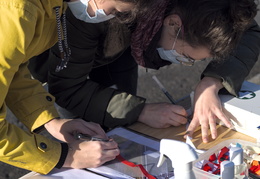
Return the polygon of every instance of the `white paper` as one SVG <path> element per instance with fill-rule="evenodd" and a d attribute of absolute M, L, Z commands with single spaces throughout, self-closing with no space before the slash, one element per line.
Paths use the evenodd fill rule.
<path fill-rule="evenodd" d="M 54 170 L 50 172 L 50 173 L 46 175 L 42 175 L 34 172 L 32 172 L 20 178 L 21 179 L 85 179 L 109 179 L 106 177 L 104 177 L 96 174 L 89 171 L 78 169 L 54 169 Z"/>
<path fill-rule="evenodd" d="M 162 167 L 158 169 L 156 166 L 158 161 L 160 142 L 159 140 L 153 140 L 153 139 L 131 131 L 124 128 L 119 128 L 114 129 L 106 134 L 109 136 L 113 136 L 119 138 L 123 142 L 121 147 L 127 148 L 131 148 L 132 145 L 139 146 L 141 150 L 139 151 L 134 148 L 134 152 L 133 150 L 127 152 L 131 155 L 132 153 L 136 157 L 137 161 L 141 160 L 143 162 L 137 164 L 142 164 L 149 173 L 150 166 L 153 166 L 153 171 L 159 170 L 160 174 L 158 175 L 157 179 L 166 178 L 163 176 L 167 175 L 168 178 L 172 177 L 172 172 L 168 173 L 168 169 L 173 167 L 169 163 L 169 161 L 164 163 Z M 42 175 L 32 172 L 25 176 L 19 179 L 81 179 L 85 178 L 90 179 L 105 179 L 109 178 L 116 179 L 135 179 L 123 172 L 121 172 L 113 168 L 108 167 L 104 165 L 96 168 L 89 168 L 90 171 L 83 170 L 77 169 L 55 169 L 47 175 Z M 127 166 L 121 163 L 120 161 L 116 161 L 118 167 L 123 169 L 127 171 Z M 136 173 L 140 172 L 142 176 L 143 176 L 139 168 L 134 166 Z"/>
<path fill-rule="evenodd" d="M 157 164 L 159 160 L 159 155 L 160 141 L 156 139 L 151 138 L 127 129 L 119 127 L 114 129 L 106 134 L 114 139 L 118 143 L 122 157 L 131 162 L 137 164 L 142 164 L 146 171 L 150 174 L 156 176 L 157 179 L 169 177 L 173 175 L 172 170 L 171 161 L 167 159 L 162 166 L 158 168 Z M 94 168 L 89 168 L 89 170 L 96 172 L 113 179 L 117 178 L 128 179 L 139 178 L 145 177 L 144 175 L 138 167 L 130 167 L 116 159 L 112 161 L 105 164 L 100 167 Z"/>

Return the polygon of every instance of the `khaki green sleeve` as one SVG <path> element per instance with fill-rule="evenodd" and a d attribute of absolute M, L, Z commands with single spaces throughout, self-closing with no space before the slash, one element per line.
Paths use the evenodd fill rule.
<path fill-rule="evenodd" d="M 146 101 L 144 98 L 132 95 L 127 93 L 122 92 L 114 95 L 113 96 L 109 102 L 106 112 L 105 118 L 104 121 L 106 126 L 110 126 L 113 127 L 123 125 L 129 125 L 137 121 L 139 117 L 139 116 L 143 109 Z"/>

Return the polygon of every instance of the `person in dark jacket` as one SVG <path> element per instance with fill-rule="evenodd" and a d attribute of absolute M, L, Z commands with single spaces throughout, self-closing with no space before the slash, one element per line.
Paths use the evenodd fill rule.
<path fill-rule="evenodd" d="M 99 124 L 79 119 L 60 118 L 59 114 L 55 106 L 55 98 L 43 88 L 40 82 L 31 78 L 31 75 L 27 67 L 29 59 L 42 53 L 53 46 L 57 41 L 66 49 L 66 53 L 62 51 L 63 56 L 69 57 L 69 51 L 65 42 L 64 47 L 61 41 L 61 36 L 66 37 L 65 11 L 68 3 L 63 0 L 0 0 L 0 10 L 2 14 L 0 17 L 0 121 L 0 161 L 10 165 L 37 172 L 45 175 L 55 168 L 67 167 L 68 168 L 80 168 L 97 167 L 108 161 L 113 160 L 119 153 L 118 144 L 111 139 L 110 142 L 77 140 L 73 134 L 79 132 L 93 136 L 108 139 L 105 131 L 101 128 Z M 98 0 L 96 3 L 99 9 L 94 10 L 109 12 L 97 20 L 102 20 L 111 13 L 116 15 L 119 10 L 123 15 L 125 10 L 132 10 L 126 13 L 130 18 L 133 11 L 138 11 L 134 8 L 140 8 L 139 4 L 146 5 L 139 10 L 145 10 L 153 0 Z M 9 122 L 8 108 L 13 113 L 16 118 L 26 128 L 22 128 Z M 54 140 L 38 133 L 44 129 L 56 139 Z M 75 12 L 86 14 L 86 9 L 81 10 Z M 62 69 L 66 63 L 62 62 L 59 67 Z"/>
<path fill-rule="evenodd" d="M 68 40 L 71 51 L 71 57 L 66 68 L 58 72 L 54 70 L 60 62 L 59 51 L 57 45 L 48 52 L 49 58 L 49 73 L 47 79 L 42 77 L 42 81 L 48 81 L 49 90 L 57 99 L 58 104 L 74 114 L 86 120 L 96 122 L 105 127 L 111 128 L 121 125 L 129 125 L 138 120 L 154 128 L 163 128 L 187 123 L 187 113 L 183 107 L 167 103 L 146 104 L 144 98 L 136 96 L 137 74 L 137 64 L 149 68 L 158 69 L 163 66 L 175 63 L 190 65 L 205 58 L 212 58 L 212 61 L 202 74 L 202 78 L 195 91 L 195 109 L 193 119 L 188 129 L 190 136 L 201 123 L 203 141 L 207 143 L 208 137 L 207 131 L 210 126 L 213 139 L 217 136 L 215 121 L 217 117 L 229 127 L 232 127 L 227 117 L 223 114 L 221 104 L 217 94 L 220 89 L 225 89 L 231 94 L 236 95 L 242 83 L 257 59 L 260 46 L 260 34 L 259 27 L 253 19 L 256 14 L 256 4 L 251 0 L 228 1 L 224 0 L 217 1 L 211 0 L 175 0 L 165 1 L 155 6 L 153 11 L 138 18 L 134 27 L 127 24 L 121 24 L 110 21 L 96 24 L 92 24 L 76 19 L 69 9 L 67 12 Z M 35 63 L 32 58 L 31 64 Z"/>

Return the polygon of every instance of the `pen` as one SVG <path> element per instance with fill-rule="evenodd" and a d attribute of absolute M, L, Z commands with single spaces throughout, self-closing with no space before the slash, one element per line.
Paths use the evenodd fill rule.
<path fill-rule="evenodd" d="M 154 74 L 152 77 L 155 81 L 166 96 L 170 101 L 172 104 L 176 104 L 176 102 L 173 98 L 168 92 L 162 84 Z M 190 117 L 186 118 L 188 119 L 187 125 L 189 125 L 192 119 Z M 190 115 L 189 116 L 191 115 L 191 111 L 186 110 L 188 111 L 186 112 Z M 187 126 L 186 127 L 187 129 Z"/>
<path fill-rule="evenodd" d="M 175 100 L 173 98 L 168 92 L 162 84 L 154 74 L 152 77 L 155 81 L 166 96 L 170 101 L 172 104 L 176 104 Z"/>
<path fill-rule="evenodd" d="M 79 140 L 94 141 L 95 141 L 109 142 L 109 139 L 104 139 L 96 137 L 91 136 L 87 134 L 77 133 L 76 133 L 74 137 Z"/>

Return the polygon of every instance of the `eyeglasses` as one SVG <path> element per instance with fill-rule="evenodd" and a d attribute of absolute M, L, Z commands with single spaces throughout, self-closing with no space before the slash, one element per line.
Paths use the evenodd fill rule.
<path fill-rule="evenodd" d="M 178 53 L 178 56 L 176 56 L 176 59 L 179 63 L 180 61 L 180 64 L 187 66 L 193 66 L 195 62 L 195 60 L 189 57 L 183 56 L 185 55 L 179 54 L 175 49 L 177 55 Z M 181 26 L 178 31 L 172 47 L 172 50 L 174 50 L 175 45 L 179 34 L 181 30 Z"/>
<path fill-rule="evenodd" d="M 189 57 L 188 57 L 181 55 L 179 56 L 177 56 L 176 59 L 179 63 L 180 61 L 180 64 L 187 66 L 193 66 L 195 62 L 195 60 Z"/>

